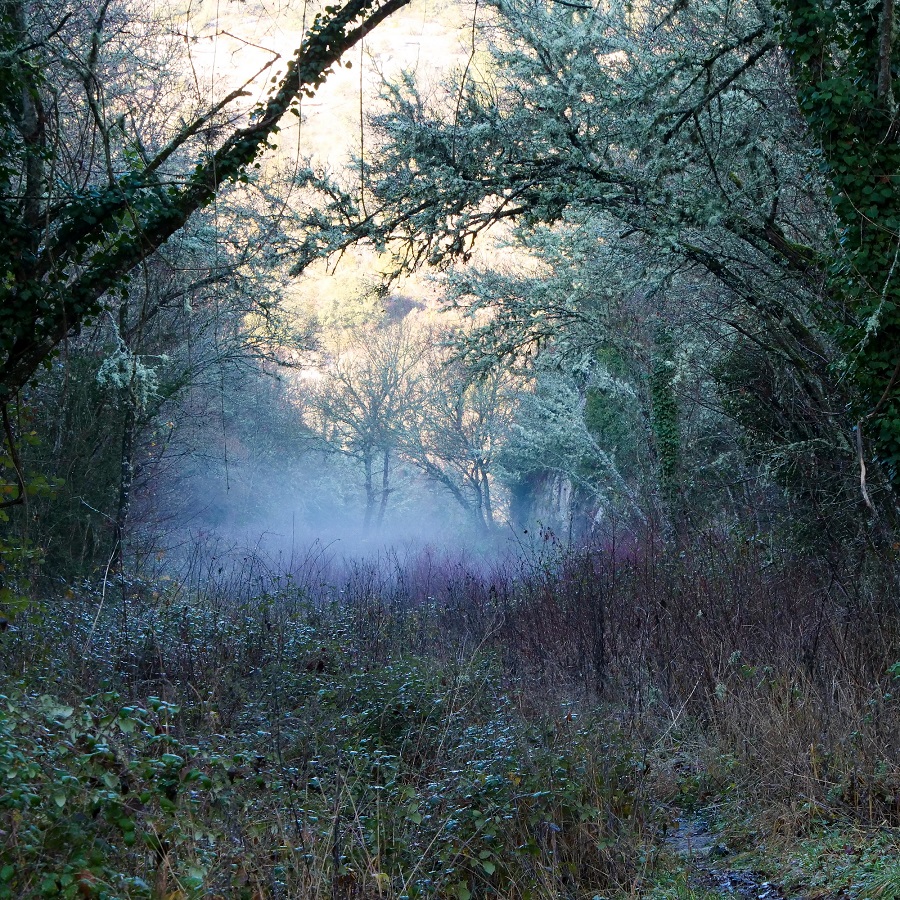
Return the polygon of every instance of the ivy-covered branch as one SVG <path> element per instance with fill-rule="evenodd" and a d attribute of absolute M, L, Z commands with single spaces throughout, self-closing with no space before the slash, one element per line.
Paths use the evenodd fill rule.
<path fill-rule="evenodd" d="M 100 309 L 104 295 L 120 286 L 131 271 L 183 227 L 191 215 L 211 202 L 222 185 L 242 178 L 246 169 L 267 147 L 282 118 L 302 93 L 311 94 L 320 86 L 341 56 L 387 17 L 408 4 L 411 0 L 350 0 L 341 7 L 330 7 L 315 21 L 282 78 L 265 103 L 255 110 L 248 124 L 235 130 L 214 153 L 199 161 L 185 183 L 160 189 L 153 162 L 127 174 L 104 190 L 91 190 L 65 207 L 52 248 L 36 248 L 29 232 L 30 217 L 15 224 L 25 240 L 14 242 L 6 253 L 4 278 L 0 285 L 0 335 L 0 402 L 8 401 L 32 376 L 64 338 Z M 28 252 L 28 259 L 15 259 L 17 253 Z M 8 205 L 2 219 L 10 220 Z"/>

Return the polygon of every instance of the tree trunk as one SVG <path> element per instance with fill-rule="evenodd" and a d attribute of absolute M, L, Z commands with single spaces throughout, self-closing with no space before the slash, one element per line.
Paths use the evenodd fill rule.
<path fill-rule="evenodd" d="M 18 95 L 13 101 L 18 120 L 16 124 L 26 147 L 25 181 L 23 203 L 23 217 L 25 226 L 34 232 L 30 237 L 31 251 L 37 250 L 41 225 L 40 207 L 44 189 L 44 150 L 46 142 L 45 117 L 37 84 L 28 63 L 19 63 L 17 75 L 21 78 Z M 4 17 L 14 30 L 17 43 L 21 46 L 29 44 L 28 20 L 24 2 L 6 2 L 4 6 Z"/>
<path fill-rule="evenodd" d="M 891 71 L 894 10 L 894 0 L 883 0 L 882 16 L 879 49 L 879 65 L 877 89 L 877 96 L 888 103 L 889 108 L 893 108 L 894 102 L 892 91 Z"/>
<path fill-rule="evenodd" d="M 122 567 L 124 563 L 124 555 L 123 548 L 127 525 L 134 474 L 134 451 L 136 424 L 135 363 L 132 357 L 130 377 L 127 384 L 121 388 L 121 400 L 123 407 L 123 418 L 120 453 L 119 487 L 113 538 L 114 544 L 112 555 L 113 564 Z M 131 353 L 127 343 L 127 328 L 128 304 L 123 301 L 119 311 L 119 338 L 126 350 Z"/>
<path fill-rule="evenodd" d="M 480 464 L 480 471 L 482 486 L 482 493 L 484 514 L 487 530 L 493 530 L 495 525 L 493 516 L 492 501 L 488 474 L 483 464 Z"/>
<path fill-rule="evenodd" d="M 390 472 L 389 468 L 390 460 L 390 450 L 386 448 L 383 452 L 382 479 L 381 497 L 377 521 L 377 526 L 380 531 L 383 524 L 386 512 L 390 490 L 389 484 Z"/>
<path fill-rule="evenodd" d="M 366 502 L 364 520 L 364 531 L 368 532 L 371 524 L 372 517 L 375 507 L 376 502 L 373 481 L 373 473 L 372 458 L 370 454 L 366 454 L 364 458 L 365 487 L 366 497 Z"/>
<path fill-rule="evenodd" d="M 480 474 L 476 462 L 471 470 L 466 473 L 466 480 L 471 487 L 474 496 L 474 500 L 469 510 L 479 531 L 487 532 L 487 526 L 484 516 L 484 502 L 480 478 Z"/>

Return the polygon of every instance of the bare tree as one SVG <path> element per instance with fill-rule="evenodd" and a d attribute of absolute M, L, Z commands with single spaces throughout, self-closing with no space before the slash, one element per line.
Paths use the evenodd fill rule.
<path fill-rule="evenodd" d="M 516 408 L 516 388 L 513 376 L 498 369 L 476 377 L 460 363 L 449 358 L 445 348 L 438 341 L 423 360 L 424 376 L 423 391 L 413 419 L 404 434 L 403 451 L 405 457 L 433 481 L 446 489 L 480 530 L 489 531 L 495 529 L 497 506 L 493 468 L 499 452 L 505 442 Z"/>
<path fill-rule="evenodd" d="M 329 360 L 320 379 L 312 383 L 305 400 L 307 421 L 324 440 L 329 448 L 357 461 L 362 466 L 365 495 L 364 527 L 382 526 L 391 493 L 391 476 L 404 435 L 408 433 L 421 390 L 418 364 L 422 348 L 408 327 L 401 323 L 354 333 L 348 343 L 346 335 L 330 347 Z"/>

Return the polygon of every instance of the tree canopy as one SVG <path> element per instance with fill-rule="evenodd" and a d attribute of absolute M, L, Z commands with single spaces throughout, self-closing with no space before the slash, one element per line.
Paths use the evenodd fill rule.
<path fill-rule="evenodd" d="M 515 353 L 548 339 L 589 345 L 616 338 L 608 327 L 609 308 L 629 303 L 637 292 L 654 297 L 655 316 L 703 330 L 712 345 L 729 344 L 757 372 L 757 399 L 770 413 L 743 422 L 791 471 L 800 466 L 831 495 L 864 453 L 859 435 L 870 422 L 877 460 L 890 482 L 896 478 L 895 392 L 897 375 L 894 328 L 896 131 L 891 81 L 895 60 L 893 6 L 818 3 L 714 2 L 635 7 L 624 2 L 585 6 L 517 0 L 484 3 L 476 28 L 487 52 L 445 92 L 430 92 L 410 75 L 385 85 L 386 110 L 372 118 L 379 149 L 366 157 L 367 215 L 347 194 L 331 206 L 333 219 L 297 260 L 299 270 L 314 256 L 368 237 L 393 246 L 400 268 L 469 260 L 475 240 L 497 222 L 514 222 L 518 246 L 542 256 L 565 233 L 551 267 L 558 278 L 571 245 L 573 261 L 590 259 L 591 275 L 572 269 L 573 292 L 549 295 L 548 284 L 494 293 L 484 280 L 469 299 L 475 309 L 501 309 L 500 322 L 482 332 L 494 355 Z"/>
<path fill-rule="evenodd" d="M 386 77 L 364 125 L 365 154 L 336 176 L 303 163 L 282 203 L 291 220 L 263 261 L 242 227 L 268 233 L 266 221 L 235 190 L 273 146 L 283 118 L 316 90 L 346 50 L 405 3 L 360 0 L 325 9 L 281 73 L 272 59 L 244 83 L 222 88 L 214 99 L 175 91 L 178 41 L 153 15 L 105 0 L 98 7 L 18 3 L 4 9 L 3 221 L 6 231 L 0 399 L 8 403 L 66 338 L 104 311 L 104 353 L 87 368 L 124 417 L 117 520 L 124 520 L 136 465 L 130 448 L 196 376 L 228 358 L 297 355 L 275 315 L 283 289 L 264 285 L 266 264 L 289 262 L 295 275 L 364 241 L 393 273 L 444 270 L 439 289 L 455 323 L 447 331 L 427 325 L 409 339 L 416 350 L 395 381 L 380 354 L 404 315 L 375 309 L 390 300 L 390 285 L 371 292 L 372 316 L 304 387 L 303 428 L 365 470 L 367 521 L 384 519 L 395 466 L 419 473 L 486 524 L 508 515 L 514 492 L 561 477 L 598 503 L 612 497 L 638 513 L 659 502 L 674 519 L 740 482 L 775 483 L 803 506 L 810 522 L 852 522 L 896 481 L 900 426 L 896 407 L 894 174 L 896 167 L 893 6 L 730 0 L 662 5 L 489 0 L 472 9 L 470 54 L 453 77 L 438 86 L 409 71 Z M 230 325 L 222 329 L 216 299 L 204 321 L 178 313 L 179 298 L 202 305 L 202 290 L 227 282 L 235 286 Z M 311 315 L 305 351 L 334 344 L 323 319 Z M 207 242 L 202 209 L 218 197 L 214 240 Z M 203 331 L 212 337 L 202 355 L 193 348 Z M 371 381 L 371 404 L 357 390 Z"/>

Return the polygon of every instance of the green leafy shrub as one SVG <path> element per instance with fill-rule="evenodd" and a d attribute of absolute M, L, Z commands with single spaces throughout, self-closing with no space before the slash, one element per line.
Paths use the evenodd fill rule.
<path fill-rule="evenodd" d="M 90 696 L 76 706 L 63 705 L 49 696 L 0 696 L 0 824 L 0 897 L 150 897 L 154 887 L 173 879 L 189 893 L 203 884 L 215 858 L 216 833 L 195 827 L 214 819 L 223 833 L 229 800 L 227 773 L 235 761 L 182 743 L 171 733 L 176 707 L 152 698 L 145 708 L 121 704 L 117 694 Z"/>
<path fill-rule="evenodd" d="M 479 654 L 447 670 L 429 660 L 392 651 L 377 665 L 352 640 L 356 622 L 346 610 L 277 607 L 261 600 L 252 615 L 229 619 L 207 607 L 180 609 L 171 617 L 157 606 L 132 622 L 142 645 L 151 634 L 166 688 L 183 708 L 155 697 L 127 704 L 110 691 L 67 705 L 35 693 L 4 697 L 0 730 L 5 785 L 1 845 L 4 897 L 50 896 L 145 897 L 261 896 L 540 897 L 583 886 L 628 884 L 636 871 L 643 832 L 642 767 L 618 738 L 561 715 L 559 721 L 529 722 L 521 717 L 503 690 L 499 667 L 490 654 Z M 203 694 L 189 686 L 189 661 L 198 682 L 217 687 Z M 98 635 L 93 676 L 102 673 L 101 653 L 109 651 Z M 242 701 L 224 717 L 218 711 L 237 691 Z M 116 664 L 107 662 L 105 681 L 115 680 Z M 190 661 L 172 654 L 196 647 Z"/>
<path fill-rule="evenodd" d="M 5 434 L 0 440 L 0 504 L 7 504 L 6 508 L 0 507 L 0 620 L 6 628 L 9 621 L 28 607 L 31 585 L 30 572 L 42 561 L 43 551 L 29 540 L 27 530 L 14 529 L 10 516 L 34 498 L 52 498 L 62 482 L 58 479 L 49 479 L 43 475 L 24 470 L 16 448 L 9 443 L 15 438 Z M 35 432 L 29 431 L 20 436 L 20 442 L 27 446 L 37 446 L 40 442 Z M 8 412 L 4 410 L 4 421 L 8 423 Z"/>

